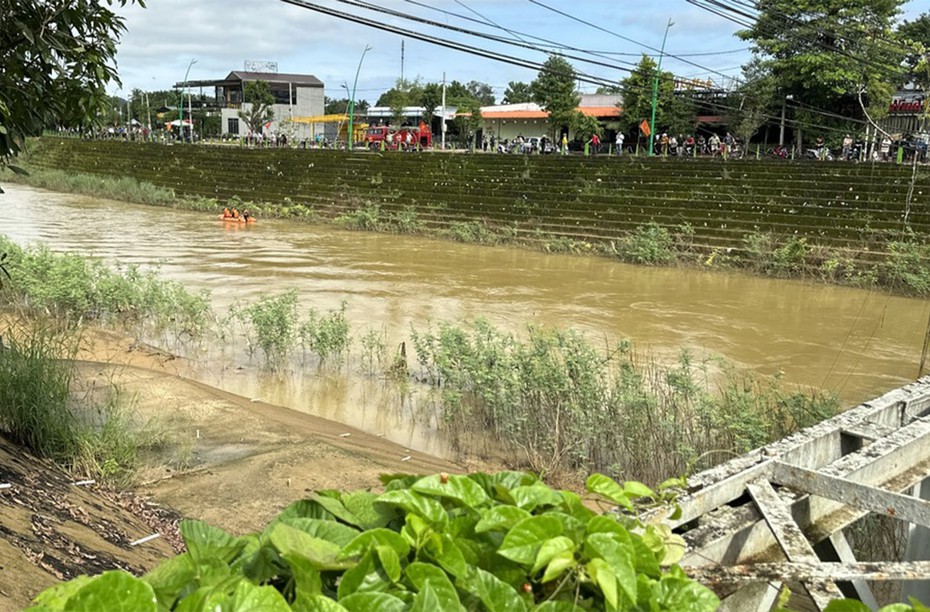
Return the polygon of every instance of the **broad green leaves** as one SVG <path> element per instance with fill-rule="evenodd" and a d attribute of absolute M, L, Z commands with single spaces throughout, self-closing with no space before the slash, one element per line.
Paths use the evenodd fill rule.
<path fill-rule="evenodd" d="M 645 526 L 628 517 L 601 516 L 586 508 L 577 494 L 553 490 L 526 473 L 488 474 L 385 478 L 385 494 L 324 492 L 288 507 L 260 533 L 237 537 L 199 521 L 183 521 L 181 529 L 189 552 L 167 561 L 140 580 L 120 571 L 93 578 L 82 577 L 49 590 L 37 597 L 35 610 L 111 610 L 200 612 L 219 610 L 334 612 L 421 612 L 485 610 L 572 612 L 577 609 L 700 611 L 714 609 L 718 601 L 711 592 L 687 578 L 677 567 L 663 572 L 659 562 L 668 562 L 670 544 L 678 535 L 660 526 Z M 636 482 L 620 485 L 601 475 L 590 480 L 589 487 L 604 499 L 631 509 L 633 500 L 656 500 L 656 494 Z"/>

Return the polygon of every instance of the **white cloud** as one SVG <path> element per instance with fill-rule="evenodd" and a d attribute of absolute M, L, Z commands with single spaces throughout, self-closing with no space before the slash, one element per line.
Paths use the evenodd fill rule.
<path fill-rule="evenodd" d="M 281 72 L 310 73 L 324 81 L 329 96 L 343 97 L 342 83 L 352 84 L 362 51 L 367 44 L 373 48 L 365 57 L 358 84 L 358 95 L 373 101 L 401 75 L 401 37 L 274 0 L 149 0 L 147 9 L 132 6 L 122 9 L 128 30 L 121 41 L 117 60 L 125 91 L 136 86 L 147 90 L 168 88 L 182 79 L 190 61 L 196 59 L 189 78 L 199 80 L 223 78 L 230 70 L 241 69 L 245 60 L 276 60 Z M 658 49 L 669 17 L 674 21 L 666 48 L 672 54 L 732 49 L 748 46 L 731 35 L 738 27 L 682 0 L 654 0 L 647 4 L 630 0 L 541 0 L 547 4 L 609 30 L 601 32 L 524 0 L 417 0 L 423 4 L 480 19 L 487 18 L 503 27 L 576 47 L 626 53 L 657 53 L 619 37 L 628 38 Z M 536 72 L 449 50 L 406 37 L 404 75 L 410 79 L 419 75 L 426 81 L 439 81 L 444 71 L 448 80 L 488 82 L 500 93 L 510 80 L 531 81 Z M 544 54 L 514 48 L 365 11 L 330 0 L 312 0 L 317 4 L 395 25 L 407 31 L 423 33 L 539 62 L 544 61 Z M 381 5 L 437 21 L 508 37 L 507 33 L 488 26 L 466 22 L 405 0 L 384 0 Z M 738 66 L 748 58 L 748 53 L 692 58 L 695 63 L 712 68 Z M 573 62 L 578 69 L 616 81 L 624 72 Z M 700 69 L 668 58 L 664 66 L 680 74 L 696 74 Z M 637 56 L 618 57 L 617 64 L 639 61 Z M 904 7 L 909 12 L 915 0 Z"/>

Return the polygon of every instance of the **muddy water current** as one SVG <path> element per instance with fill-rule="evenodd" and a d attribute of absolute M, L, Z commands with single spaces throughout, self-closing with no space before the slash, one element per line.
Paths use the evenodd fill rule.
<path fill-rule="evenodd" d="M 43 243 L 56 251 L 68 251 L 144 267 L 159 266 L 162 276 L 177 280 L 190 290 L 209 289 L 214 310 L 222 316 L 234 304 L 289 290 L 297 291 L 301 306 L 328 312 L 343 303 L 355 343 L 368 328 L 384 333 L 390 354 L 406 340 L 411 366 L 410 330 L 443 320 L 458 321 L 482 316 L 498 327 L 520 333 L 530 323 L 580 329 L 592 340 L 631 338 L 638 352 L 669 362 L 686 346 L 699 355 L 718 354 L 763 376 L 780 372 L 788 384 L 832 390 L 851 406 L 916 378 L 930 302 L 869 291 L 695 269 L 662 269 L 626 265 L 603 258 L 548 254 L 518 249 L 468 245 L 415 237 L 356 232 L 286 221 L 264 220 L 249 226 L 224 224 L 208 214 L 142 206 L 5 185 L 6 195 L 0 195 L 0 232 L 23 246 Z M 350 424 L 427 452 L 449 454 L 445 443 L 428 422 L 415 417 L 409 396 L 394 386 L 366 376 L 357 360 L 338 371 L 296 366 L 283 374 L 266 373 L 240 342 L 218 341 L 190 351 L 187 375 L 223 389 Z"/>

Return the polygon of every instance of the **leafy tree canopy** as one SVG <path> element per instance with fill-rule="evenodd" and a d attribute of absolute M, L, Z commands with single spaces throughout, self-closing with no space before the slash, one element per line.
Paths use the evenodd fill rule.
<path fill-rule="evenodd" d="M 376 102 L 376 106 L 383 107 L 389 107 L 393 109 L 416 105 L 421 95 L 423 85 L 418 78 L 413 80 L 407 79 L 398 79 L 393 87 L 382 94 Z"/>
<path fill-rule="evenodd" d="M 489 106 L 495 104 L 495 98 L 492 87 L 489 84 L 477 81 L 469 81 L 465 87 L 471 97 L 477 101 L 482 106 Z"/>
<path fill-rule="evenodd" d="M 349 106 L 349 99 L 346 97 L 336 99 L 327 97 L 324 106 L 324 114 L 347 114 Z M 369 107 L 369 103 L 365 100 L 356 100 L 354 108 L 355 115 L 365 114 Z"/>
<path fill-rule="evenodd" d="M 442 104 L 442 88 L 441 84 L 434 83 L 430 83 L 423 86 L 421 93 L 419 104 L 424 108 L 424 113 L 422 118 L 427 124 L 431 123 L 434 109 Z"/>
<path fill-rule="evenodd" d="M 736 33 L 739 37 L 752 43 L 761 68 L 771 72 L 781 92 L 805 104 L 822 108 L 831 108 L 840 97 L 865 95 L 874 116 L 885 108 L 897 83 L 901 80 L 902 47 L 895 42 L 892 26 L 903 0 L 760 0 L 757 4 L 759 15 L 751 27 Z"/>
<path fill-rule="evenodd" d="M 530 85 L 524 82 L 510 81 L 504 93 L 502 104 L 516 104 L 530 102 L 532 101 L 532 94 Z"/>
<path fill-rule="evenodd" d="M 620 84 L 622 99 L 621 106 L 623 110 L 619 121 L 623 131 L 628 133 L 637 130 L 642 121 L 650 122 L 652 111 L 652 97 L 658 66 L 652 58 L 644 54 L 634 70 Z M 686 134 L 694 130 L 695 111 L 694 105 L 690 99 L 675 92 L 673 73 L 663 71 L 659 79 L 656 105 L 655 128 L 657 132 L 681 133 Z"/>
<path fill-rule="evenodd" d="M 550 113 L 549 122 L 551 128 L 557 129 L 565 125 L 570 125 L 577 107 L 580 101 L 580 97 L 575 90 L 575 72 L 573 66 L 561 56 L 551 54 L 541 69 L 537 77 L 530 85 L 533 100 Z"/>
<path fill-rule="evenodd" d="M 107 2 L 48 2 L 44 0 L 0 0 L 0 13 L 3 25 L 0 29 L 0 166 L 5 166 L 21 149 L 25 138 L 39 133 L 48 126 L 80 127 L 99 123 L 101 110 L 107 106 L 106 85 L 119 82 L 114 62 L 117 41 L 125 30 L 124 20 L 109 8 L 114 4 L 122 6 L 136 2 L 144 7 L 144 0 L 111 0 Z"/>
<path fill-rule="evenodd" d="M 274 99 L 267 82 L 259 80 L 246 83 L 244 89 L 244 101 L 250 105 L 249 110 L 239 110 L 239 116 L 246 124 L 252 133 L 261 134 L 264 125 L 274 119 L 274 113 L 271 107 L 274 103 Z"/>
<path fill-rule="evenodd" d="M 904 21 L 898 30 L 898 34 L 903 40 L 909 50 L 904 62 L 909 69 L 909 79 L 916 83 L 921 89 L 930 89 L 930 12 L 926 12 L 913 21 Z"/>

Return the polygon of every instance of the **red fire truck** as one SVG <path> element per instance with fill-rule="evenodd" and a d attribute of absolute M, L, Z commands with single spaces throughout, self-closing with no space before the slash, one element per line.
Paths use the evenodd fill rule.
<path fill-rule="evenodd" d="M 371 126 L 366 130 L 365 141 L 367 146 L 373 150 L 380 150 L 382 147 L 387 150 L 410 150 L 431 147 L 432 141 L 430 128 L 425 122 L 421 122 L 419 127 L 407 127 L 395 128 L 391 126 Z"/>

